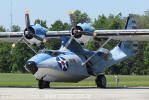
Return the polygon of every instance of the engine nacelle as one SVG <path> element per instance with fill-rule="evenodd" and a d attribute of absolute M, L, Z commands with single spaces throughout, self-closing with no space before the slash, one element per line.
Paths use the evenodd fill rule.
<path fill-rule="evenodd" d="M 83 31 L 88 32 L 94 32 L 95 30 L 95 29 L 91 27 L 89 23 L 82 23 L 84 24 L 79 23 L 79 24 L 76 25 L 80 27 L 81 27 Z"/>
<path fill-rule="evenodd" d="M 32 25 L 29 27 L 29 31 L 28 33 L 27 27 L 24 31 L 24 35 L 27 40 L 32 44 L 36 44 L 38 47 L 42 41 L 38 40 L 39 39 L 34 38 L 33 34 L 34 34 L 41 37 L 41 38 L 45 38 L 45 37 L 47 30 L 48 29 L 43 28 L 41 25 L 37 24 L 36 25 Z"/>
<path fill-rule="evenodd" d="M 94 32 L 95 30 L 95 29 L 91 27 L 89 23 L 82 23 L 84 24 L 80 23 L 79 24 L 78 23 L 76 27 L 78 32 L 80 31 L 89 32 Z M 80 33 L 75 32 L 74 27 L 72 30 L 72 36 L 73 34 L 75 38 L 79 38 L 83 35 Z"/>

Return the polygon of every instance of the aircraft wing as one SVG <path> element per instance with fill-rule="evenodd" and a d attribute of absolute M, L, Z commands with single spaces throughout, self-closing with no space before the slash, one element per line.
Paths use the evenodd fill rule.
<path fill-rule="evenodd" d="M 71 32 L 69 31 L 50 31 L 46 32 L 46 37 L 51 37 L 64 36 L 71 36 Z"/>
<path fill-rule="evenodd" d="M 0 32 L 0 42 L 15 42 L 16 41 L 23 36 L 24 32 Z M 48 39 L 53 38 L 57 38 L 61 36 L 71 36 L 71 33 L 68 31 L 47 31 L 49 32 L 45 32 L 47 33 L 45 34 Z"/>
<path fill-rule="evenodd" d="M 135 41 L 133 40 L 142 41 L 149 41 L 149 29 L 131 29 L 125 30 L 126 29 L 122 30 L 96 30 L 96 31 L 92 33 L 88 33 L 84 35 L 93 36 L 97 38 L 97 39 L 100 38 L 98 39 L 103 38 L 110 38 L 116 40 L 122 40 Z M 21 37 L 23 36 L 23 32 L 0 32 L 0 41 L 5 42 L 13 42 L 17 40 Z M 47 38 L 54 38 L 62 36 L 71 36 L 71 32 L 69 31 L 47 31 L 45 35 L 46 35 Z"/>
<path fill-rule="evenodd" d="M 93 32 L 89 33 L 84 33 L 83 31 L 83 34 L 89 36 L 93 36 L 100 39 L 101 38 L 110 38 L 116 40 L 123 40 L 132 41 L 136 40 L 139 41 L 149 41 L 149 29 L 130 29 L 128 30 L 124 29 L 122 30 L 96 30 L 96 31 L 92 33 Z M 71 32 L 69 31 L 49 31 L 46 33 L 46 37 L 48 38 L 60 36 L 71 36 Z"/>
<path fill-rule="evenodd" d="M 3 42 L 14 42 L 19 39 L 19 38 L 23 36 L 23 32 L 0 32 L 0 41 Z"/>
<path fill-rule="evenodd" d="M 96 30 L 92 35 L 96 37 L 97 38 L 109 38 L 117 40 L 122 40 L 135 41 L 133 40 L 140 41 L 149 41 L 149 29 L 130 29 L 128 30 Z"/>

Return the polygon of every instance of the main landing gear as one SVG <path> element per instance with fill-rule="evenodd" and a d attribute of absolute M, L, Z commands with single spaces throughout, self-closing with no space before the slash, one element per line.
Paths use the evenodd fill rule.
<path fill-rule="evenodd" d="M 106 77 L 103 75 L 99 75 L 97 76 L 95 81 L 98 88 L 106 88 Z"/>
<path fill-rule="evenodd" d="M 50 82 L 42 80 L 39 80 L 38 83 L 39 89 L 50 88 Z"/>

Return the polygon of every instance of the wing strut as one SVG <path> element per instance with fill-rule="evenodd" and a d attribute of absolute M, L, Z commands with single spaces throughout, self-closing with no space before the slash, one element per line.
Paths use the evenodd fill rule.
<path fill-rule="evenodd" d="M 111 39 L 112 38 L 108 38 L 105 43 L 100 46 L 96 52 L 94 52 L 94 54 L 89 57 L 84 63 L 82 63 L 83 66 L 89 61 L 99 52 L 100 48 L 103 48 Z"/>
<path fill-rule="evenodd" d="M 29 45 L 27 40 L 24 38 L 23 40 L 26 45 L 36 54 L 38 53 Z"/>

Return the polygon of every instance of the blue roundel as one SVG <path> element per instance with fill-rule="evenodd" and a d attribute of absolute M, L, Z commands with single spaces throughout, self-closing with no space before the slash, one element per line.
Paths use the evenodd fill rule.
<path fill-rule="evenodd" d="M 63 71 L 67 71 L 68 67 L 68 63 L 65 58 L 61 57 L 57 56 L 59 57 L 56 57 L 57 63 L 58 61 L 59 66 Z"/>

